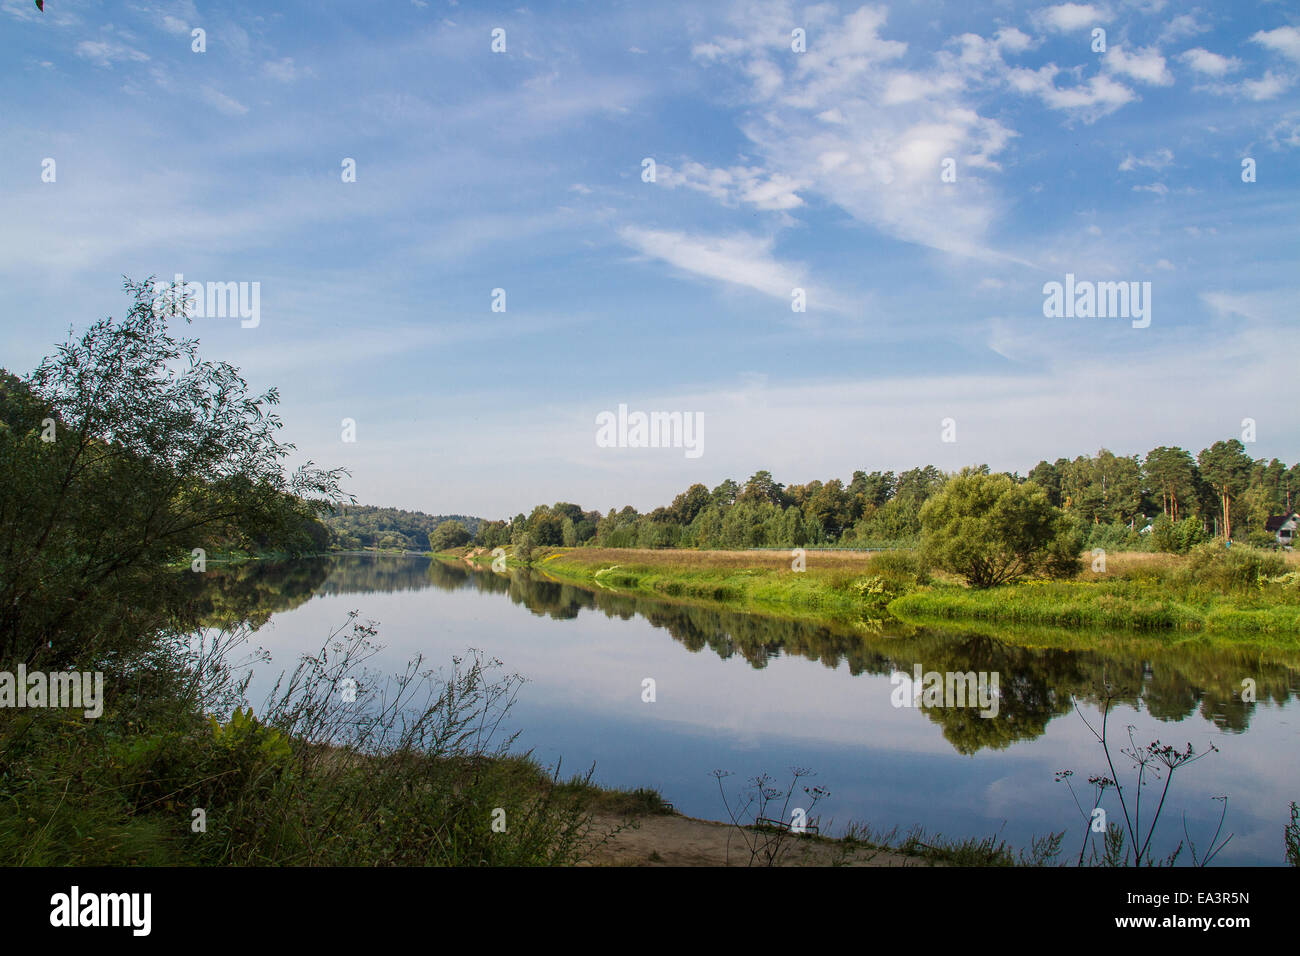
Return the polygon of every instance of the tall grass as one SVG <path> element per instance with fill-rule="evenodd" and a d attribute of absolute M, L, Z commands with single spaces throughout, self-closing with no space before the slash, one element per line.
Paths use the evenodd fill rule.
<path fill-rule="evenodd" d="M 417 659 L 394 677 L 380 679 L 364 666 L 376 651 L 373 627 L 353 620 L 277 684 L 256 712 L 243 701 L 247 684 L 230 655 L 247 641 L 246 631 L 230 632 L 183 649 L 175 644 L 131 665 L 128 677 L 97 720 L 70 719 L 56 710 L 6 712 L 0 725 L 0 860 L 9 865 L 501 865 L 572 864 L 609 836 L 592 829 L 590 773 L 565 782 L 527 755 L 510 752 L 515 736 L 502 729 L 521 678 L 499 675 L 500 662 L 474 655 L 455 661 L 441 677 Z M 648 805 L 644 794 L 630 802 Z"/>
<path fill-rule="evenodd" d="M 1151 553 L 1112 554 L 1094 571 L 1091 561 L 1077 577 L 1064 581 L 1030 581 L 983 591 L 968 589 L 949 576 L 932 574 L 914 551 L 899 550 L 870 553 L 805 552 L 803 573 L 792 569 L 792 556 L 782 551 L 708 552 L 677 550 L 570 549 L 549 551 L 536 565 L 545 572 L 611 589 L 639 591 L 679 600 L 726 604 L 745 610 L 812 616 L 840 622 L 892 615 L 918 623 L 929 621 L 997 622 L 1017 625 L 1153 632 L 1209 630 L 1289 639 L 1300 636 L 1300 577 L 1295 558 L 1239 545 L 1226 549 L 1220 541 L 1199 546 L 1188 556 Z"/>

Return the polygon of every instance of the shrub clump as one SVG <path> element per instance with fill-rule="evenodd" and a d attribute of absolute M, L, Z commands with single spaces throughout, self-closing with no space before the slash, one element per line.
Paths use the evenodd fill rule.
<path fill-rule="evenodd" d="M 921 508 L 922 540 L 921 556 L 928 564 L 964 576 L 971 587 L 986 588 L 1014 581 L 1035 573 L 1055 577 L 1072 577 L 1080 568 L 1081 535 L 1073 521 L 1049 501 L 1045 490 L 1033 482 L 1017 483 L 1011 477 L 967 468 L 953 478 Z"/>
<path fill-rule="evenodd" d="M 1267 579 L 1284 575 L 1287 569 L 1284 559 L 1279 555 L 1238 543 L 1226 548 L 1223 542 L 1210 542 L 1198 546 L 1191 551 L 1186 573 L 1193 584 L 1223 592 L 1243 592 L 1262 588 Z"/>

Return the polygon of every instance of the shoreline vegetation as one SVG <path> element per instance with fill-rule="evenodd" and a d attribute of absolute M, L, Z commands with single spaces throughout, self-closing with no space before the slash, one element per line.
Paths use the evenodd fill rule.
<path fill-rule="evenodd" d="M 1030 579 L 983 590 L 966 586 L 957 576 L 927 569 L 915 550 L 870 552 L 806 551 L 803 571 L 794 571 L 789 551 L 709 551 L 572 548 L 533 549 L 529 566 L 549 576 L 590 587 L 635 592 L 670 600 L 700 602 L 748 612 L 818 619 L 835 624 L 894 619 L 913 625 L 996 624 L 1063 629 L 1081 633 L 1113 631 L 1179 638 L 1191 635 L 1300 647 L 1300 554 L 1272 555 L 1273 565 L 1240 569 L 1255 553 L 1239 546 L 1235 559 L 1229 549 L 1188 556 L 1135 552 L 1110 554 L 1104 573 L 1085 568 L 1069 580 Z M 434 554 L 439 558 L 490 568 L 494 557 L 482 548 L 464 547 Z M 519 566 L 507 549 L 507 567 Z"/>
<path fill-rule="evenodd" d="M 1079 556 L 1101 528 L 1141 536 L 1115 520 L 1084 536 L 1061 505 L 1087 499 L 1095 477 L 1114 490 L 1112 471 L 1131 486 L 1136 462 L 1107 457 L 1037 469 L 1038 481 L 973 468 L 948 477 L 929 467 L 900 475 L 863 474 L 850 484 L 782 489 L 763 471 L 746 485 L 692 486 L 671 514 L 590 516 L 575 508 L 544 509 L 507 523 L 360 506 L 343 488 L 344 468 L 286 467 L 294 446 L 279 440 L 278 391 L 253 393 L 233 365 L 198 360 L 197 339 L 174 336 L 167 323 L 185 318 L 184 292 L 148 281 L 123 283 L 133 303 L 123 320 L 99 319 L 21 379 L 0 369 L 0 623 L 0 672 L 63 676 L 95 674 L 97 717 L 70 706 L 0 706 L 0 862 L 18 866 L 523 865 L 663 861 L 656 848 L 642 859 L 598 856 L 628 833 L 625 821 L 670 819 L 657 792 L 604 789 L 517 752 L 506 720 L 522 678 L 475 651 L 454 658 L 445 676 L 418 655 L 394 675 L 373 674 L 367 667 L 381 647 L 378 628 L 355 613 L 279 678 L 255 710 L 248 696 L 254 665 L 266 658 L 248 642 L 259 621 L 240 599 L 258 592 L 258 567 L 225 593 L 207 577 L 207 562 L 234 565 L 372 544 L 404 551 L 426 542 L 438 558 L 491 566 L 497 538 L 510 543 L 510 564 L 602 588 L 864 626 L 909 613 L 965 617 L 983 623 L 1005 617 L 1189 634 L 1294 642 L 1300 590 L 1294 557 L 1196 540 L 1207 519 L 1154 522 L 1150 539 L 1175 541 L 1187 557 L 1113 558 L 1104 580 L 1084 585 Z M 622 549 L 644 532 L 659 547 L 693 527 L 697 543 L 767 526 L 771 536 L 807 541 L 827 537 L 832 517 L 857 543 L 919 535 L 920 549 L 871 553 L 805 552 L 806 571 L 793 571 L 789 553 Z M 913 831 L 901 839 L 850 825 L 835 849 L 902 854 L 904 861 L 969 865 L 1047 862 L 1053 834 L 1016 853 L 994 838 L 954 842 Z M 1197 489 L 1220 496 L 1226 534 L 1233 496 L 1248 497 L 1253 474 L 1237 443 L 1218 443 L 1200 456 Z M 1244 527 L 1292 497 L 1291 471 L 1271 462 L 1258 469 L 1265 494 L 1249 500 Z M 752 849 L 757 831 L 728 808 L 733 830 Z M 620 547 L 556 548 L 570 539 Z M 815 847 L 824 838 L 799 836 L 785 846 Z M 1183 452 L 1172 457 L 1171 475 L 1192 460 Z M 1099 505 L 1098 520 L 1111 518 L 1113 495 Z M 769 791 L 756 777 L 761 807 Z"/>

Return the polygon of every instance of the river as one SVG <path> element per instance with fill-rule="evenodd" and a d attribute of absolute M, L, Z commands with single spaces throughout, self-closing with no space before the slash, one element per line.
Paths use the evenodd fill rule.
<path fill-rule="evenodd" d="M 506 723 L 520 734 L 515 746 L 569 776 L 595 766 L 594 781 L 615 787 L 654 787 L 682 813 L 712 819 L 726 818 L 715 769 L 733 773 L 722 782 L 733 803 L 747 779 L 764 772 L 784 785 L 793 766 L 816 771 L 800 785 L 818 785 L 831 793 L 817 808 L 823 832 L 839 832 L 851 820 L 902 833 L 915 825 L 954 838 L 997 836 L 1018 848 L 1051 831 L 1066 830 L 1062 859 L 1076 858 L 1087 822 L 1058 771 L 1072 770 L 1071 784 L 1085 811 L 1094 805 L 1088 777 L 1109 772 L 1103 751 L 1084 720 L 1100 726 L 1099 688 L 1105 679 L 1121 692 L 1110 716 L 1111 753 L 1131 806 L 1137 772 L 1121 751 L 1132 739 L 1216 751 L 1176 771 L 1153 844 L 1158 856 L 1170 852 L 1188 831 L 1203 855 L 1227 796 L 1226 845 L 1216 864 L 1281 865 L 1289 802 L 1300 799 L 1300 653 L 1115 636 L 1096 639 L 1091 650 L 1064 650 L 1039 634 L 1032 650 L 986 629 L 938 631 L 876 620 L 832 626 L 701 608 L 558 583 L 535 571 L 495 574 L 417 556 L 342 555 L 278 563 L 258 562 L 208 572 L 204 588 L 213 614 L 248 615 L 260 626 L 252 637 L 272 658 L 256 668 L 249 696 L 256 707 L 277 675 L 317 648 L 356 611 L 376 625 L 383 651 L 367 666 L 394 673 L 418 653 L 435 667 L 474 647 L 501 661 L 505 670 L 526 677 Z M 921 671 L 998 674 L 997 716 L 982 717 L 975 707 L 896 706 L 910 700 L 900 675 Z M 1163 778 L 1143 793 L 1143 830 L 1159 797 Z M 1113 790 L 1101 804 L 1114 823 L 1124 819 Z M 1240 699 L 1245 681 L 1254 681 L 1255 701 Z"/>

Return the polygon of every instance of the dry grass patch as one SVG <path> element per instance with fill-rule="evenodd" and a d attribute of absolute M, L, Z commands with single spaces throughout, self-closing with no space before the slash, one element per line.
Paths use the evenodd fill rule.
<path fill-rule="evenodd" d="M 703 551 L 676 549 L 571 548 L 567 549 L 538 549 L 546 552 L 539 558 L 533 562 L 543 567 L 550 558 L 567 562 L 598 566 L 614 565 L 681 570 L 757 570 L 790 571 L 792 559 L 790 550 Z M 823 551 L 806 549 L 805 563 L 808 571 L 828 572 L 843 571 L 858 573 L 868 570 L 874 552 Z"/>

